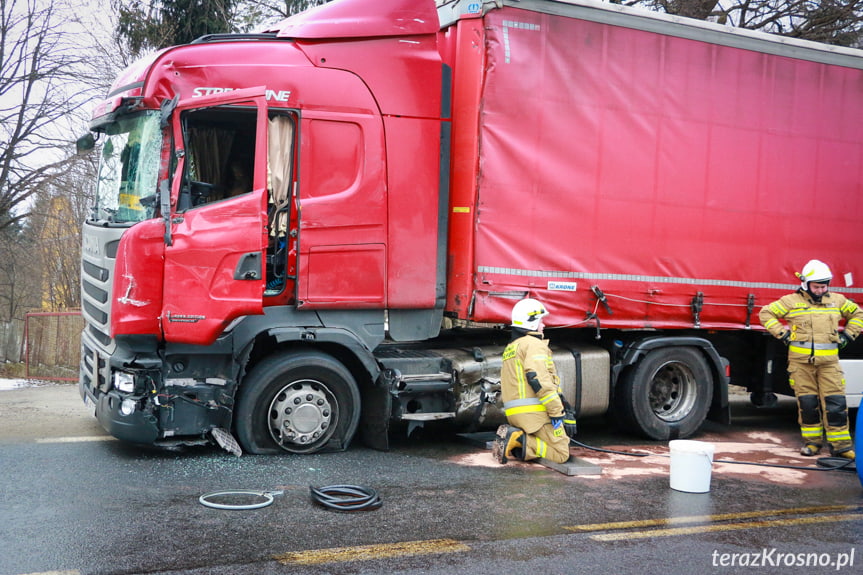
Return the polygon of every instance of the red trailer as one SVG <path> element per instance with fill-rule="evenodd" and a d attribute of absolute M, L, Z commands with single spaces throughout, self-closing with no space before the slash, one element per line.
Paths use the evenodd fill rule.
<path fill-rule="evenodd" d="M 828 261 L 835 273 L 834 289 L 855 298 L 861 273 L 861 156 L 863 152 L 863 62 L 862 53 L 584 0 L 463 1 L 335 0 L 255 34 L 213 36 L 162 51 L 126 70 L 94 113 L 91 128 L 102 141 L 97 203 L 84 227 L 81 393 L 106 429 L 121 439 L 143 443 L 224 441 L 231 436 L 254 454 L 345 449 L 359 429 L 368 444 L 385 448 L 390 427 L 442 426 L 467 431 L 500 424 L 499 370 L 511 305 L 527 295 L 544 301 L 564 393 L 584 418 L 611 412 L 624 427 L 658 440 L 694 434 L 705 418 L 728 421 L 728 384 L 746 387 L 758 403 L 786 391 L 782 348 L 756 324 L 759 307 L 798 287 L 793 273 L 812 257 Z M 851 346 L 846 362 L 852 373 L 862 352 Z"/>

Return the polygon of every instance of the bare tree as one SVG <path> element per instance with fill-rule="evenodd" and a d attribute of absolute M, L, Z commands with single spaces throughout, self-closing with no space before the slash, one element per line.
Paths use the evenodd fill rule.
<path fill-rule="evenodd" d="M 736 27 L 758 30 L 785 36 L 850 47 L 859 47 L 863 30 L 863 0 L 608 0 L 613 3 L 631 6 L 640 6 L 665 13 L 704 20 L 708 20 Z"/>
<path fill-rule="evenodd" d="M 72 139 L 69 134 L 70 121 L 87 99 L 80 82 L 89 76 L 85 54 L 81 47 L 74 45 L 74 34 L 69 29 L 70 20 L 63 18 L 64 0 L 0 0 L 0 123 L 0 202 L 0 229 L 27 217 L 30 211 L 30 200 L 35 193 L 68 165 Z"/>
<path fill-rule="evenodd" d="M 36 239 L 31 250 L 31 260 L 39 262 L 39 271 L 41 278 L 41 310 L 46 311 L 64 311 L 80 307 L 80 285 L 81 225 L 92 202 L 91 190 L 96 176 L 95 156 L 80 157 L 70 164 L 67 170 L 37 194 L 31 216 L 28 221 L 28 234 Z"/>
<path fill-rule="evenodd" d="M 36 247 L 35 241 L 14 222 L 0 231 L 0 252 L 3 256 L 0 260 L 0 323 L 16 319 L 23 319 L 25 313 L 39 307 L 39 280 L 40 276 L 38 262 L 33 256 Z"/>

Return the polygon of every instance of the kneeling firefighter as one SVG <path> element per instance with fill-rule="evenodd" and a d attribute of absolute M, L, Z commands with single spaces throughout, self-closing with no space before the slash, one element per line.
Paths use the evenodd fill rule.
<path fill-rule="evenodd" d="M 558 463 L 565 463 L 570 457 L 569 447 L 570 439 L 576 432 L 575 414 L 560 392 L 559 380 L 548 343 L 543 334 L 543 318 L 549 313 L 540 301 L 528 298 L 517 302 L 512 310 L 512 340 L 504 350 L 501 374 L 501 394 L 508 425 L 499 426 L 492 453 L 500 463 L 506 463 L 510 457 L 526 461 L 542 458 Z"/>
<path fill-rule="evenodd" d="M 828 266 L 819 260 L 810 260 L 797 275 L 802 286 L 795 292 L 765 306 L 760 312 L 760 321 L 770 334 L 784 342 L 788 347 L 788 364 L 789 382 L 797 397 L 800 427 L 803 441 L 801 455 L 812 456 L 818 454 L 825 436 L 833 455 L 853 460 L 855 456 L 852 446 L 846 402 L 844 374 L 839 362 L 839 350 L 857 337 L 863 329 L 863 312 L 856 303 L 840 294 L 828 292 L 833 275 Z M 839 323 L 845 321 L 844 331 L 839 331 Z"/>

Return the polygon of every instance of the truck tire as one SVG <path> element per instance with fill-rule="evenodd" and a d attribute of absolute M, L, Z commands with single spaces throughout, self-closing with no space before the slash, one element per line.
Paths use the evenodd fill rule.
<path fill-rule="evenodd" d="M 350 372 L 332 356 L 316 351 L 292 351 L 278 354 L 265 359 L 252 369 L 244 379 L 237 394 L 237 405 L 234 416 L 234 425 L 239 443 L 244 450 L 252 454 L 313 453 L 333 446 L 337 449 L 345 449 L 356 430 L 359 414 L 360 398 L 356 383 Z"/>
<path fill-rule="evenodd" d="M 698 429 L 706 418 L 711 402 L 713 390 L 713 377 L 705 358 L 697 349 L 690 347 L 668 347 L 651 351 L 623 376 L 615 392 L 615 414 L 622 425 L 628 430 L 655 440 L 665 440 L 688 437 Z"/>

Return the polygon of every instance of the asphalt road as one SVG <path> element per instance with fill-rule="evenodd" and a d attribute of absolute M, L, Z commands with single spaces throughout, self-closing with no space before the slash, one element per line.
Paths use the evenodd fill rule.
<path fill-rule="evenodd" d="M 815 463 L 798 455 L 794 403 L 790 398 L 769 410 L 756 410 L 742 396 L 735 397 L 732 428 L 709 423 L 694 439 L 716 446 L 709 493 L 699 494 L 670 490 L 668 444 L 646 442 L 617 434 L 602 420 L 582 422 L 579 440 L 590 446 L 656 455 L 637 457 L 573 447 L 573 456 L 600 467 L 600 474 L 567 476 L 536 464 L 497 464 L 482 443 L 451 436 L 397 439 L 389 453 L 377 452 L 357 445 L 342 453 L 284 457 L 233 456 L 217 448 L 203 447 L 177 452 L 140 448 L 107 438 L 72 385 L 0 390 L 0 575 L 51 574 L 219 574 L 350 573 L 547 575 L 585 573 L 645 574 L 858 572 L 863 564 L 863 489 L 856 472 L 791 469 Z M 359 484 L 378 490 L 383 504 L 376 510 L 342 513 L 315 506 L 309 495 L 309 485 Z M 201 494 L 240 489 L 273 493 L 270 506 L 252 510 L 213 509 L 199 503 Z M 266 498 L 213 499 L 219 503 L 251 504 Z M 730 460 L 774 464 L 782 468 L 720 462 Z"/>

